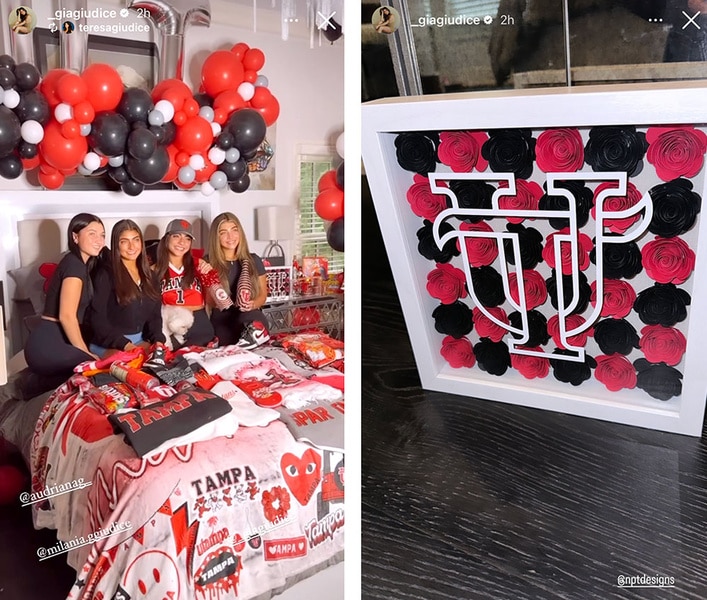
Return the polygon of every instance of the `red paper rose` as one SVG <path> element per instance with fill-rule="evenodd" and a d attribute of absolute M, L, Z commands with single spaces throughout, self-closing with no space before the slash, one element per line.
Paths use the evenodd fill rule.
<path fill-rule="evenodd" d="M 474 267 L 489 266 L 494 262 L 498 255 L 498 247 L 495 239 L 488 237 L 467 237 L 464 238 L 470 265 Z M 475 223 L 462 222 L 459 226 L 459 230 L 463 231 L 486 232 L 493 232 L 493 229 L 485 222 Z M 457 239 L 457 249 L 460 250 L 460 243 Z"/>
<path fill-rule="evenodd" d="M 658 283 L 665 283 L 682 284 L 688 279 L 695 266 L 695 254 L 688 244 L 680 238 L 666 238 L 656 237 L 653 241 L 649 242 L 641 250 L 642 262 L 648 276 Z"/>
<path fill-rule="evenodd" d="M 474 366 L 476 361 L 473 352 L 473 347 L 470 341 L 465 337 L 458 339 L 451 336 L 445 336 L 442 342 L 442 346 L 440 352 L 444 359 L 454 368 L 460 368 L 465 367 L 470 368 Z"/>
<path fill-rule="evenodd" d="M 547 330 L 557 347 L 563 349 L 567 348 L 561 343 L 559 325 L 559 315 L 555 314 L 547 320 Z M 593 328 L 591 327 L 583 332 L 569 337 L 568 342 L 576 347 L 585 347 L 587 342 L 588 337 L 593 336 Z M 571 331 L 585 323 L 587 321 L 581 316 L 576 314 L 572 314 L 565 319 L 566 331 Z"/>
<path fill-rule="evenodd" d="M 416 174 L 414 177 L 414 182 L 407 192 L 406 197 L 414 214 L 430 221 L 434 221 L 437 216 L 440 212 L 448 207 L 448 197 L 442 194 L 436 194 L 431 191 L 428 179 Z"/>
<path fill-rule="evenodd" d="M 590 266 L 590 253 L 594 246 L 590 237 L 585 234 L 580 232 L 578 235 L 578 265 L 580 270 L 584 271 Z M 563 228 L 561 231 L 554 232 L 547 236 L 545 246 L 542 252 L 543 259 L 552 269 L 556 268 L 555 262 L 554 237 L 559 234 L 569 234 L 569 228 Z M 568 242 L 562 242 L 560 246 L 560 250 L 562 262 L 562 274 L 567 275 L 572 274 L 572 245 Z"/>
<path fill-rule="evenodd" d="M 686 350 L 686 339 L 682 332 L 675 328 L 658 325 L 648 325 L 641 329 L 641 338 L 639 343 L 646 359 L 652 363 L 658 363 L 662 362 L 670 366 L 675 366 L 680 362 Z"/>
<path fill-rule="evenodd" d="M 457 300 L 467 296 L 466 286 L 466 278 L 463 271 L 447 263 L 440 264 L 438 263 L 435 269 L 428 274 L 427 279 L 427 291 L 433 297 L 438 299 L 444 304 L 452 304 Z"/>
<path fill-rule="evenodd" d="M 616 353 L 611 355 L 601 355 L 596 357 L 597 366 L 595 370 L 595 376 L 597 380 L 604 384 L 609 391 L 618 391 L 622 389 L 632 389 L 636 387 L 637 381 L 637 374 L 630 360 L 626 356 Z"/>
<path fill-rule="evenodd" d="M 511 366 L 527 379 L 540 378 L 544 378 L 549 374 L 550 366 L 549 359 L 541 357 L 518 354 L 512 352 L 510 356 L 511 358 Z M 537 347 L 531 347 L 525 349 L 542 352 L 542 348 Z"/>
<path fill-rule="evenodd" d="M 576 129 L 562 128 L 558 129 L 548 129 L 538 136 L 535 149 L 537 165 L 544 172 L 573 172 L 578 170 L 584 165 L 584 145 L 580 134 Z"/>
<path fill-rule="evenodd" d="M 548 296 L 546 284 L 540 273 L 534 270 L 523 270 L 524 287 L 527 310 L 530 310 L 544 304 Z M 511 298 L 519 305 L 519 292 L 516 273 L 513 271 L 509 273 L 509 285 Z"/>
<path fill-rule="evenodd" d="M 500 342 L 509 331 L 498 325 L 489 318 L 476 306 L 472 312 L 472 317 L 475 328 L 479 336 L 489 338 L 495 342 Z M 508 318 L 504 310 L 499 307 L 486 307 L 487 311 L 500 321 L 508 323 Z"/>
<path fill-rule="evenodd" d="M 702 169 L 705 152 L 707 152 L 707 134 L 691 126 L 669 127 L 652 127 L 647 130 L 646 137 L 649 147 L 646 155 L 648 162 L 654 165 L 658 177 L 666 182 L 681 177 L 692 178 Z"/>
<path fill-rule="evenodd" d="M 640 213 L 629 217 L 613 219 L 605 217 L 610 217 L 612 213 L 629 209 L 637 204 L 642 198 L 641 192 L 637 189 L 633 183 L 628 182 L 627 187 L 627 194 L 624 196 L 611 196 L 606 198 L 603 203 L 604 224 L 611 232 L 616 233 L 623 234 L 641 217 Z M 596 220 L 596 203 L 598 194 L 608 188 L 615 188 L 619 185 L 615 182 L 603 182 L 598 185 L 594 194 L 594 205 L 591 210 L 592 218 Z"/>
<path fill-rule="evenodd" d="M 637 296 L 635 291 L 629 283 L 623 280 L 617 279 L 604 279 L 603 286 L 603 302 L 600 317 L 610 317 L 618 319 L 626 317 L 632 309 Z M 596 281 L 591 282 L 591 302 L 594 307 L 596 304 Z"/>
<path fill-rule="evenodd" d="M 484 132 L 476 131 L 452 131 L 440 133 L 440 144 L 438 150 L 438 155 L 441 162 L 451 167 L 454 172 L 471 172 L 475 167 L 477 171 L 485 171 L 489 164 L 481 155 L 481 148 L 488 139 L 488 135 Z"/>
<path fill-rule="evenodd" d="M 499 198 L 498 204 L 500 209 L 507 210 L 539 210 L 539 199 L 544 195 L 542 188 L 536 182 L 519 179 L 516 182 L 516 196 L 503 196 Z M 525 218 L 519 217 L 507 217 L 508 222 L 516 224 L 523 222 Z M 508 188 L 507 182 L 503 181 L 499 183 L 499 188 Z"/>

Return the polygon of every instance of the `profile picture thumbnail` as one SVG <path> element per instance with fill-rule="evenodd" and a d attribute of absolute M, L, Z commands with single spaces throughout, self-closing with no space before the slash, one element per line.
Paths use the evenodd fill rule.
<path fill-rule="evenodd" d="M 375 29 L 378 33 L 389 34 L 394 33 L 399 26 L 401 21 L 399 12 L 395 8 L 388 6 L 381 6 L 375 10 L 372 16 L 372 23 Z"/>
<path fill-rule="evenodd" d="M 72 34 L 75 28 L 75 24 L 71 21 L 66 20 L 62 25 L 62 32 L 66 34 Z"/>
<path fill-rule="evenodd" d="M 12 31 L 18 34 L 27 34 L 31 32 L 37 23 L 36 15 L 30 7 L 20 6 L 11 10 L 8 18 L 8 22 Z"/>

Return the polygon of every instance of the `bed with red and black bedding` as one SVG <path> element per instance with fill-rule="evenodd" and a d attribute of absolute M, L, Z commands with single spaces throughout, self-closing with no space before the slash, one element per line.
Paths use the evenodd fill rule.
<path fill-rule="evenodd" d="M 25 403 L 0 396 L 0 432 L 7 437 L 32 423 L 31 435 L 8 437 L 28 454 L 32 475 L 31 502 L 35 526 L 56 529 L 57 545 L 38 549 L 38 561 L 64 555 L 77 574 L 66 600 L 202 599 L 216 600 L 272 598 L 301 580 L 343 560 L 344 534 L 344 453 L 298 442 L 274 409 L 261 407 L 244 391 L 266 387 L 286 404 L 306 415 L 310 404 L 334 404 L 343 411 L 342 379 L 334 369 L 315 370 L 287 355 L 283 348 L 270 346 L 258 354 L 233 348 L 195 349 L 181 355 L 200 375 L 173 387 L 173 394 L 141 404 L 145 391 L 126 384 L 77 373 L 56 390 Z M 111 413 L 118 395 L 132 392 L 139 401 L 126 410 Z M 333 590 L 325 597 L 341 597 L 341 590 Z"/>

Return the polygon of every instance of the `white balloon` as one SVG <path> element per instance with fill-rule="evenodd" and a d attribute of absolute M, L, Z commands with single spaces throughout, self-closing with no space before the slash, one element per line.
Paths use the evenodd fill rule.
<path fill-rule="evenodd" d="M 205 161 L 203 157 L 199 154 L 195 154 L 190 157 L 189 162 L 189 166 L 193 168 L 196 171 L 203 169 L 205 165 Z"/>
<path fill-rule="evenodd" d="M 87 169 L 91 172 L 97 170 L 100 166 L 101 159 L 100 159 L 99 155 L 94 152 L 88 152 L 84 158 L 83 163 L 86 169 Z"/>
<path fill-rule="evenodd" d="M 5 91 L 1 86 L 0 88 L 0 103 L 3 103 L 5 92 Z"/>
<path fill-rule="evenodd" d="M 218 136 L 221 132 L 222 128 L 220 124 L 214 121 L 215 122 L 211 122 L 211 126 L 213 134 L 214 137 Z"/>
<path fill-rule="evenodd" d="M 20 100 L 20 95 L 16 90 L 12 89 L 5 90 L 3 100 L 3 104 L 8 108 L 12 109 L 16 108 L 19 104 Z"/>
<path fill-rule="evenodd" d="M 44 134 L 44 130 L 41 124 L 35 120 L 28 120 L 21 124 L 21 133 L 22 139 L 28 143 L 35 144 L 39 143 L 43 138 Z"/>
<path fill-rule="evenodd" d="M 166 100 L 159 100 L 155 105 L 154 109 L 160 112 L 164 117 L 164 121 L 167 122 L 172 120 L 175 111 L 172 103 Z"/>
<path fill-rule="evenodd" d="M 237 90 L 239 94 L 246 102 L 252 99 L 255 91 L 255 87 L 252 83 L 248 82 L 243 82 L 238 86 Z"/>
<path fill-rule="evenodd" d="M 118 167 L 124 164 L 124 157 L 121 153 L 121 155 L 117 155 L 109 158 L 108 163 L 110 166 L 114 167 Z"/>
<path fill-rule="evenodd" d="M 54 113 L 56 120 L 60 123 L 70 120 L 73 116 L 73 110 L 70 104 L 63 103 L 59 103 L 55 108 Z"/>
<path fill-rule="evenodd" d="M 225 161 L 226 155 L 225 151 L 218 147 L 216 145 L 210 149 L 208 153 L 208 157 L 210 162 L 216 165 L 220 165 Z"/>
<path fill-rule="evenodd" d="M 336 149 L 337 153 L 342 159 L 345 158 L 344 154 L 345 152 L 344 135 L 343 131 L 338 137 L 336 141 Z"/>
<path fill-rule="evenodd" d="M 202 193 L 203 194 L 207 196 L 208 196 L 215 192 L 215 188 L 208 182 L 205 182 L 201 184 L 201 188 L 200 189 Z"/>

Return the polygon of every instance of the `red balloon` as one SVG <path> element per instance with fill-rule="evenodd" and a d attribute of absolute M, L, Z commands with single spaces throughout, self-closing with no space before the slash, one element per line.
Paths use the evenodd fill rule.
<path fill-rule="evenodd" d="M 196 171 L 195 176 L 195 181 L 199 183 L 203 183 L 209 180 L 209 179 L 218 167 L 206 159 L 204 168 Z"/>
<path fill-rule="evenodd" d="M 52 109 L 61 103 L 61 99 L 58 95 L 57 90 L 58 81 L 70 72 L 64 69 L 51 69 L 41 81 L 39 88 L 41 93 L 46 99 L 49 105 Z"/>
<path fill-rule="evenodd" d="M 228 114 L 225 109 L 214 109 L 214 122 L 218 123 L 219 125 L 223 125 L 226 121 L 228 117 Z"/>
<path fill-rule="evenodd" d="M 335 187 L 326 189 L 319 194 L 315 200 L 314 207 L 315 211 L 320 218 L 327 221 L 333 221 L 344 216 L 344 192 Z"/>
<path fill-rule="evenodd" d="M 80 125 L 75 119 L 71 119 L 66 121 L 61 124 L 61 133 L 65 138 L 72 139 L 80 136 L 81 131 L 80 129 Z"/>
<path fill-rule="evenodd" d="M 179 149 L 191 154 L 206 152 L 213 141 L 213 131 L 209 122 L 205 118 L 198 116 L 188 118 L 182 126 L 178 127 L 175 138 L 174 143 Z"/>
<path fill-rule="evenodd" d="M 236 44 L 232 47 L 230 51 L 240 60 L 244 57 L 245 53 L 251 48 L 245 43 L 241 42 Z"/>
<path fill-rule="evenodd" d="M 73 106 L 86 99 L 87 91 L 87 86 L 84 80 L 78 75 L 74 73 L 67 73 L 58 80 L 56 87 L 57 94 L 62 102 Z"/>
<path fill-rule="evenodd" d="M 263 52 L 259 49 L 255 48 L 251 48 L 245 52 L 242 60 L 244 69 L 249 70 L 256 71 L 260 70 L 263 66 L 265 62 L 265 56 Z"/>
<path fill-rule="evenodd" d="M 151 97 L 154 103 L 164 98 L 171 102 L 174 106 L 175 111 L 179 111 L 183 109 L 184 102 L 189 99 L 193 98 L 191 91 L 187 85 L 182 81 L 178 79 L 168 79 L 162 81 L 155 86 L 151 93 Z"/>
<path fill-rule="evenodd" d="M 189 190 L 193 188 L 197 183 L 196 180 L 188 184 L 185 184 L 179 181 L 179 179 L 175 179 L 174 184 L 180 189 L 185 190 Z"/>
<path fill-rule="evenodd" d="M 162 182 L 167 183 L 173 182 L 176 179 L 180 166 L 177 162 L 177 156 L 180 154 L 177 148 L 172 143 L 166 147 L 169 159 L 169 166 L 167 171 L 161 180 Z M 187 157 L 187 163 L 188 161 L 188 155 Z"/>
<path fill-rule="evenodd" d="M 337 187 L 336 178 L 336 170 L 331 170 L 324 173 L 320 178 L 318 184 L 318 188 L 319 192 L 329 189 Z"/>
<path fill-rule="evenodd" d="M 65 178 L 61 172 L 57 171 L 51 174 L 46 173 L 40 169 L 38 176 L 39 181 L 42 186 L 48 189 L 53 189 L 51 190 L 59 189 L 63 185 Z"/>
<path fill-rule="evenodd" d="M 0 505 L 8 505 L 17 504 L 17 500 L 24 488 L 27 479 L 24 473 L 18 468 L 13 465 L 0 465 Z"/>
<path fill-rule="evenodd" d="M 254 91 L 253 97 L 251 98 L 250 103 L 253 108 L 261 108 L 267 105 L 273 97 L 272 93 L 270 91 L 267 87 L 257 86 Z"/>
<path fill-rule="evenodd" d="M 244 81 L 252 83 L 255 83 L 256 80 L 258 75 L 256 71 L 252 70 L 246 70 L 244 73 L 244 78 L 243 76 Z"/>
<path fill-rule="evenodd" d="M 32 158 L 25 158 L 21 159 L 24 170 L 31 170 L 35 168 L 40 165 L 40 158 L 38 154 Z"/>
<path fill-rule="evenodd" d="M 95 111 L 91 103 L 86 100 L 79 102 L 73 106 L 73 115 L 75 120 L 80 124 L 89 124 L 94 120 L 95 116 Z"/>
<path fill-rule="evenodd" d="M 173 119 L 174 123 L 178 126 L 182 126 L 186 121 L 187 120 L 187 116 L 185 112 L 181 110 L 175 112 Z"/>
<path fill-rule="evenodd" d="M 41 171 L 46 174 L 50 175 L 55 173 L 59 171 L 57 169 L 51 165 L 45 162 L 40 160 L 40 171 Z M 41 154 L 40 157 L 41 159 Z"/>
<path fill-rule="evenodd" d="M 207 57 L 202 66 L 201 75 L 201 80 L 207 94 L 214 98 L 220 93 L 229 89 L 236 89 L 243 81 L 244 72 L 242 63 L 232 52 L 225 50 L 219 50 L 213 52 Z"/>
<path fill-rule="evenodd" d="M 95 63 L 86 67 L 81 76 L 87 87 L 87 98 L 96 112 L 106 110 L 114 110 L 118 105 L 123 93 L 123 84 L 119 74 L 114 67 L 101 63 Z"/>
<path fill-rule="evenodd" d="M 235 90 L 227 90 L 220 93 L 214 100 L 213 106 L 215 113 L 215 121 L 217 116 L 216 111 L 222 111 L 218 115 L 220 118 L 222 112 L 224 115 L 223 121 L 216 121 L 220 124 L 223 124 L 233 112 L 239 109 L 247 107 L 247 103 L 243 99 L 241 95 Z"/>
<path fill-rule="evenodd" d="M 184 102 L 183 110 L 188 117 L 196 116 L 199 112 L 199 105 L 197 101 L 191 98 Z"/>
<path fill-rule="evenodd" d="M 280 107 L 279 103 L 275 97 L 273 95 L 264 106 L 254 109 L 259 112 L 268 127 L 275 123 L 280 113 Z"/>
<path fill-rule="evenodd" d="M 180 167 L 185 166 L 189 163 L 190 155 L 186 152 L 178 151 L 175 157 L 176 164 Z"/>
<path fill-rule="evenodd" d="M 60 170 L 66 170 L 75 169 L 82 161 L 88 150 L 88 144 L 85 136 L 79 136 L 75 138 L 67 138 L 62 135 L 60 124 L 53 120 L 45 126 L 44 138 L 39 142 L 38 147 L 44 161 L 50 165 Z"/>

